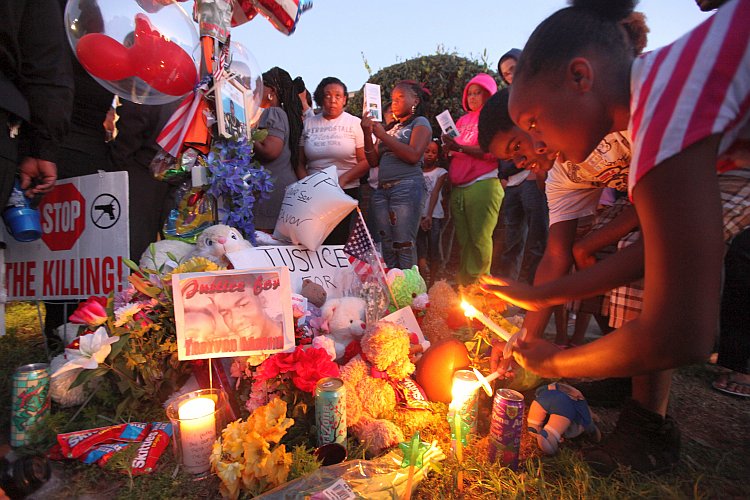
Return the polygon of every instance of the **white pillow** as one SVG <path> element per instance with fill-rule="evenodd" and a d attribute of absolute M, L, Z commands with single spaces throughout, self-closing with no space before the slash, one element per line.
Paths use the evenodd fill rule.
<path fill-rule="evenodd" d="M 302 245 L 315 252 L 334 228 L 342 220 L 357 206 L 358 202 L 344 193 L 338 182 L 336 167 L 330 166 L 286 187 L 285 195 L 273 235 L 275 238 L 290 241 L 294 244 Z"/>

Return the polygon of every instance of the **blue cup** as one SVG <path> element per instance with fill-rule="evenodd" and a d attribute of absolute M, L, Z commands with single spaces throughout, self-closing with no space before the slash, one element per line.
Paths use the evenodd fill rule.
<path fill-rule="evenodd" d="M 29 242 L 34 241 L 40 238 L 42 233 L 39 210 L 31 207 L 31 201 L 23 192 L 20 187 L 20 182 L 16 180 L 8 205 L 3 213 L 3 218 L 9 232 L 17 241 L 24 242 Z"/>

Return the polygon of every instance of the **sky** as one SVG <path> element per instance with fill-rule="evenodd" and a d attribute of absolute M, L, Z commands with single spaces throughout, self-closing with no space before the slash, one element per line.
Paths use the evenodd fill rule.
<path fill-rule="evenodd" d="M 232 38 L 246 47 L 255 57 L 263 72 L 276 65 L 288 71 L 292 77 L 302 76 L 311 93 L 323 77 L 332 76 L 340 78 L 352 92 L 360 89 L 369 77 L 364 60 L 375 74 L 379 69 L 419 56 L 435 54 L 438 49 L 481 61 L 485 56 L 491 69 L 496 69 L 499 57 L 511 47 L 522 48 L 526 40 L 536 26 L 551 13 L 567 5 L 566 0 L 471 0 L 462 2 L 443 0 L 382 0 L 366 2 L 359 0 L 314 0 L 313 8 L 302 14 L 295 31 L 290 37 L 280 33 L 264 18 L 260 16 L 232 30 Z M 668 44 L 709 16 L 697 8 L 694 0 L 641 0 L 637 9 L 645 13 L 650 28 L 648 50 Z"/>

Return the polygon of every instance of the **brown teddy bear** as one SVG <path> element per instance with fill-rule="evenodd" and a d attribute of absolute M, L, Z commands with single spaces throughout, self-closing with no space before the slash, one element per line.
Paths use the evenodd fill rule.
<path fill-rule="evenodd" d="M 442 280 L 435 283 L 430 289 L 428 294 L 430 303 L 422 320 L 421 327 L 426 338 L 434 345 L 445 339 L 454 338 L 454 330 L 466 325 L 466 321 L 460 308 L 460 301 L 458 295 L 446 281 Z"/>
<path fill-rule="evenodd" d="M 404 440 L 403 431 L 390 418 L 398 411 L 408 412 L 408 421 L 429 418 L 428 404 L 415 382 L 409 376 L 416 369 L 409 359 L 410 339 L 408 330 L 393 323 L 382 321 L 362 337 L 361 344 L 362 352 L 347 363 L 340 371 L 346 387 L 346 406 L 347 425 L 354 436 L 367 445 L 368 451 L 376 455 Z"/>

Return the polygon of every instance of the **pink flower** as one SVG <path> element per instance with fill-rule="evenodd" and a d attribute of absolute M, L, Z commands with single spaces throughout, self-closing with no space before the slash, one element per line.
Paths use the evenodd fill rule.
<path fill-rule="evenodd" d="M 83 324 L 93 328 L 101 325 L 107 321 L 107 314 L 106 309 L 107 297 L 102 297 L 93 296 L 77 306 L 78 307 L 69 318 L 70 323 Z"/>

